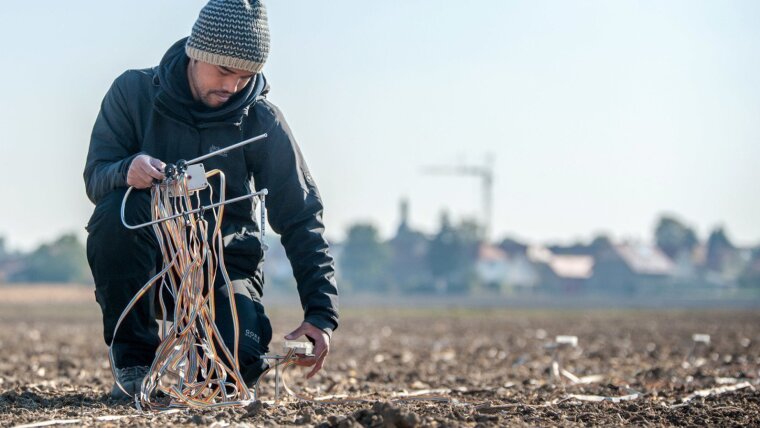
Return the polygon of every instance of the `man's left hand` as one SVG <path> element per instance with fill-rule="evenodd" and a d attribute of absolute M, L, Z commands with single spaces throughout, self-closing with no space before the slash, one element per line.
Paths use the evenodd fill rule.
<path fill-rule="evenodd" d="M 306 366 L 314 366 L 312 370 L 307 374 L 306 379 L 310 378 L 320 371 L 329 352 L 330 342 L 330 336 L 322 330 L 305 321 L 295 330 L 284 337 L 287 340 L 294 340 L 304 335 L 314 344 L 314 357 L 309 357 L 299 358 L 296 362 L 297 365 Z"/>

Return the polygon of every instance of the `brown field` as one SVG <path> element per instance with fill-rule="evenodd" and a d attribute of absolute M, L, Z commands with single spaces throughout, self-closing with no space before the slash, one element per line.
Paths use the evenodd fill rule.
<path fill-rule="evenodd" d="M 237 426 L 286 425 L 377 426 L 716 425 L 760 425 L 760 313 L 745 311 L 548 311 L 440 309 L 411 310 L 345 309 L 325 371 L 307 382 L 299 368 L 288 372 L 287 381 L 295 390 L 311 396 L 341 394 L 365 400 L 347 403 L 312 403 L 285 397 L 280 403 L 218 410 L 191 410 L 168 414 L 140 413 L 131 406 L 108 400 L 112 379 L 102 338 L 99 311 L 88 288 L 39 287 L 34 289 L 0 287 L 0 427 L 59 420 L 76 421 L 76 425 L 136 426 L 175 425 Z M 562 367 L 578 377 L 600 375 L 590 384 L 551 379 L 551 353 L 544 347 L 558 335 L 577 335 L 578 347 L 561 351 Z M 278 338 L 298 324 L 296 312 L 276 309 L 269 310 Z M 710 334 L 710 344 L 694 347 L 693 333 Z M 270 378 L 261 391 L 263 400 L 273 399 L 273 383 Z M 282 344 L 276 338 L 271 347 L 277 351 Z"/>

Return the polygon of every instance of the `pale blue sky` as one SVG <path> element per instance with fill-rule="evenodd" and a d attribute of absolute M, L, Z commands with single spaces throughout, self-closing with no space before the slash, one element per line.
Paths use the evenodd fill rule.
<path fill-rule="evenodd" d="M 328 237 L 341 238 L 347 225 L 360 219 L 376 222 L 387 237 L 395 228 L 400 197 L 410 197 L 412 224 L 428 232 L 437 228 L 439 210 L 447 206 L 455 219 L 479 214 L 479 183 L 473 178 L 431 177 L 420 174 L 422 165 L 482 161 L 487 152 L 496 155 L 494 236 L 514 235 L 533 241 L 587 239 L 600 230 L 619 238 L 648 238 L 659 212 L 677 212 L 704 236 L 714 225 L 724 224 L 735 241 L 749 245 L 760 241 L 760 78 L 760 1 L 484 1 L 464 2 L 410 0 L 382 2 L 288 0 L 268 3 L 273 48 L 265 71 L 272 86 L 271 99 L 282 108 L 300 143 L 325 200 Z M 0 72 L 0 138 L 3 154 L 0 158 L 0 231 L 14 247 L 27 248 L 69 229 L 82 232 L 92 208 L 85 196 L 81 176 L 91 128 L 101 100 L 113 79 L 125 69 L 153 66 L 174 41 L 187 35 L 204 1 L 175 0 L 115 2 L 75 1 L 9 2 L 0 16 L 1 63 Z"/>

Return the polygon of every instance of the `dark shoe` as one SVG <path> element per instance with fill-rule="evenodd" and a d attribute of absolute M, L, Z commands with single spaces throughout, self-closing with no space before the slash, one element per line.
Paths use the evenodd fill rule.
<path fill-rule="evenodd" d="M 116 369 L 117 378 L 122 387 L 126 390 L 127 394 L 121 389 L 117 383 L 114 383 L 111 393 L 111 398 L 115 400 L 131 400 L 140 391 L 143 380 L 149 371 L 149 367 L 143 366 L 136 366 L 119 369 Z"/>

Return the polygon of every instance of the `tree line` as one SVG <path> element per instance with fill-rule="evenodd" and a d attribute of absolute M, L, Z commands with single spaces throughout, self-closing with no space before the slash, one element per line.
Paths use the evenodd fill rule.
<path fill-rule="evenodd" d="M 383 239 L 375 225 L 368 223 L 355 224 L 349 227 L 345 240 L 333 247 L 337 263 L 337 273 L 342 288 L 374 292 L 443 292 L 450 293 L 467 292 L 488 287 L 477 274 L 476 265 L 483 240 L 480 226 L 476 222 L 465 220 L 455 224 L 445 213 L 441 218 L 439 230 L 429 235 L 413 229 L 403 220 L 391 239 Z M 661 216 L 653 232 L 653 243 L 673 261 L 694 259 L 696 253 L 701 253 L 699 269 L 705 272 L 724 272 L 734 270 L 735 282 L 738 286 L 760 287 L 760 245 L 740 252 L 721 227 L 714 229 L 704 241 L 700 240 L 695 230 L 674 216 Z M 9 250 L 4 238 L 0 237 L 0 283 L 73 283 L 88 284 L 93 282 L 87 260 L 85 247 L 76 235 L 69 233 L 27 252 Z M 581 242 L 568 246 L 550 245 L 546 247 L 555 254 L 596 254 L 614 245 L 607 236 L 597 236 L 587 243 Z M 506 238 L 492 245 L 510 254 L 527 251 L 528 244 Z"/>
<path fill-rule="evenodd" d="M 465 221 L 455 225 L 444 214 L 439 231 L 429 236 L 411 229 L 403 221 L 394 237 L 384 241 L 375 226 L 367 223 L 350 226 L 345 240 L 338 250 L 338 273 L 343 287 L 379 292 L 408 291 L 431 292 L 467 292 L 490 288 L 477 274 L 476 269 L 481 244 L 487 243 L 480 238 L 478 223 Z M 698 282 L 710 276 L 722 275 L 731 279 L 725 282 L 740 286 L 760 288 L 760 245 L 749 249 L 740 249 L 731 242 L 724 228 L 718 227 L 711 231 L 706 240 L 701 241 L 694 229 L 674 216 L 665 215 L 658 218 L 651 242 L 675 264 L 691 264 L 696 274 L 692 280 Z M 608 236 L 600 235 L 587 242 L 580 242 L 567 246 L 547 244 L 546 248 L 554 254 L 599 256 L 616 245 Z M 509 254 L 526 254 L 530 245 L 510 238 L 505 238 L 493 246 Z"/>
<path fill-rule="evenodd" d="M 8 249 L 4 238 L 0 236 L 0 282 L 17 283 L 72 283 L 87 284 L 93 282 L 89 267 L 87 262 L 86 251 L 83 245 L 75 234 L 64 234 L 51 242 L 42 244 L 30 252 L 11 251 Z"/>

